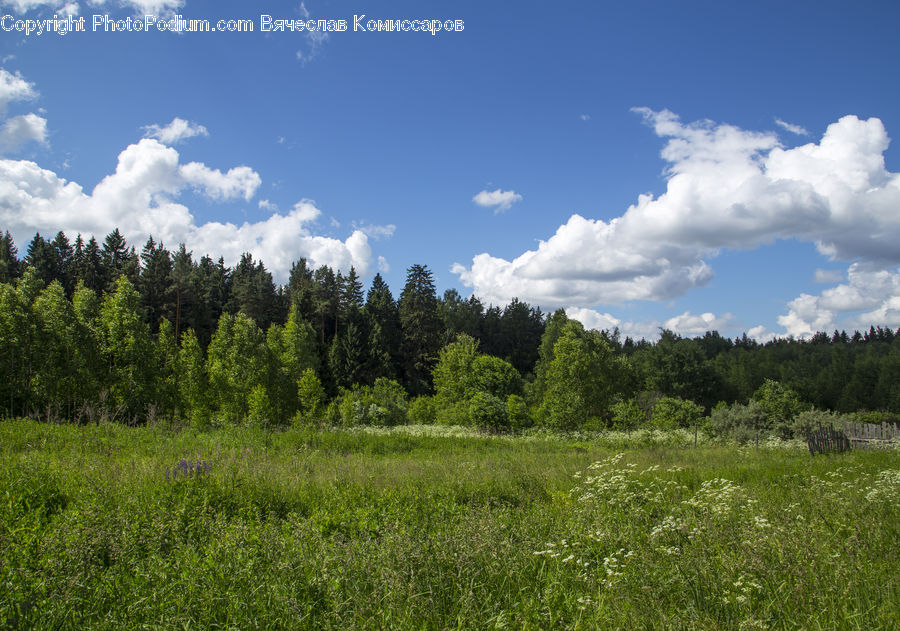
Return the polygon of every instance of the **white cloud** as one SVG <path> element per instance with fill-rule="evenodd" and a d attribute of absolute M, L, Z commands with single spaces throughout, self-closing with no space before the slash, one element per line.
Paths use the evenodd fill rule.
<path fill-rule="evenodd" d="M 185 4 L 185 0 L 90 0 L 90 3 L 95 6 L 105 6 L 108 4 L 114 4 L 123 7 L 132 8 L 137 15 L 154 15 L 159 17 L 172 15 Z"/>
<path fill-rule="evenodd" d="M 261 183 L 261 177 L 249 167 L 241 166 L 230 169 L 227 173 L 212 169 L 201 163 L 191 162 L 180 167 L 180 174 L 184 181 L 203 191 L 208 197 L 218 200 L 226 200 L 241 197 L 248 201 L 252 198 Z"/>
<path fill-rule="evenodd" d="M 473 196 L 473 201 L 478 205 L 487 208 L 493 207 L 495 214 L 501 212 L 508 210 L 513 204 L 523 199 L 521 195 L 512 190 L 504 191 L 497 189 L 493 191 L 484 190 Z"/>
<path fill-rule="evenodd" d="M 65 0 L 3 0 L 0 4 L 12 7 L 17 13 L 22 14 L 37 8 L 47 7 L 56 8 L 65 4 Z"/>
<path fill-rule="evenodd" d="M 770 331 L 763 325 L 759 325 L 750 329 L 747 333 L 748 337 L 757 341 L 757 342 L 764 343 L 768 342 L 776 338 L 776 335 Z"/>
<path fill-rule="evenodd" d="M 885 170 L 883 154 L 890 142 L 881 120 L 846 116 L 828 127 L 820 142 L 785 150 L 774 133 L 758 133 L 708 121 L 685 124 L 669 111 L 638 110 L 659 136 L 668 139 L 660 155 L 667 161 L 667 190 L 661 196 L 643 195 L 620 216 L 607 221 L 573 215 L 549 239 L 510 261 L 484 253 L 476 255 L 469 267 L 456 263 L 451 270 L 486 301 L 503 304 L 515 297 L 547 307 L 613 304 L 634 300 L 667 300 L 709 282 L 713 271 L 705 260 L 724 248 L 751 249 L 778 239 L 796 239 L 815 243 L 821 253 L 833 259 L 861 259 L 882 267 L 900 262 L 900 175 Z"/>
<path fill-rule="evenodd" d="M 814 282 L 828 284 L 841 282 L 844 278 L 844 274 L 837 270 L 816 269 L 814 275 Z"/>
<path fill-rule="evenodd" d="M 329 40 L 329 33 L 325 31 L 311 31 L 307 30 L 305 33 L 305 39 L 307 43 L 307 47 L 305 50 L 301 49 L 296 51 L 296 59 L 304 66 L 316 57 L 317 57 L 325 43 Z M 311 15 L 304 2 L 301 2 L 297 11 L 303 19 L 308 19 Z"/>
<path fill-rule="evenodd" d="M 788 304 L 788 313 L 778 317 L 778 323 L 785 329 L 785 333 L 799 337 L 807 337 L 818 331 L 831 331 L 835 329 L 866 329 L 872 326 L 900 327 L 900 269 L 879 269 L 857 262 L 849 266 L 847 274 L 847 282 L 825 290 L 819 295 L 802 294 Z"/>
<path fill-rule="evenodd" d="M 18 243 L 27 243 L 36 231 L 49 234 L 61 229 L 68 234 L 92 234 L 101 238 L 117 226 L 132 244 L 140 244 L 150 235 L 171 246 L 182 242 L 198 256 L 207 253 L 225 258 L 227 264 L 235 264 L 245 251 L 263 260 L 278 282 L 286 282 L 291 264 L 304 256 L 315 266 L 328 265 L 347 271 L 352 264 L 364 276 L 373 265 L 373 254 L 366 234 L 357 229 L 344 241 L 313 234 L 309 226 L 322 214 L 312 201 L 300 201 L 286 215 L 274 214 L 262 221 L 239 225 L 215 222 L 197 224 L 188 207 L 174 200 L 187 187 L 197 186 L 216 199 L 247 197 L 258 187 L 259 176 L 247 167 L 237 167 L 224 174 L 199 163 L 180 165 L 179 152 L 153 139 L 143 139 L 121 151 L 115 172 L 107 176 L 88 195 L 76 182 L 69 182 L 32 162 L 0 159 L 0 225 L 9 230 Z"/>
<path fill-rule="evenodd" d="M 580 118 L 583 121 L 587 121 L 591 119 L 591 116 L 588 114 L 582 114 L 581 113 Z"/>
<path fill-rule="evenodd" d="M 35 114 L 30 113 L 25 115 L 17 116 L 6 120 L 0 128 L 0 154 L 14 151 L 30 141 L 46 144 L 47 130 L 47 120 Z"/>
<path fill-rule="evenodd" d="M 683 314 L 667 319 L 663 325 L 665 329 L 671 330 L 681 335 L 691 337 L 701 335 L 708 331 L 721 331 L 731 329 L 734 325 L 734 316 L 729 313 L 718 316 L 712 313 L 708 312 L 700 314 L 692 314 L 687 310 Z"/>
<path fill-rule="evenodd" d="M 267 199 L 263 199 L 258 202 L 258 207 L 261 209 L 271 211 L 278 211 L 278 206 Z"/>
<path fill-rule="evenodd" d="M 388 238 L 392 237 L 396 230 L 396 226 L 393 224 L 382 225 L 366 224 L 358 224 L 353 221 L 353 227 L 365 233 L 369 237 L 376 240 L 383 238 Z M 334 227 L 339 227 L 339 223 Z"/>
<path fill-rule="evenodd" d="M 197 136 L 208 136 L 208 131 L 204 126 L 176 117 L 168 124 L 164 127 L 155 124 L 144 127 L 145 133 L 145 137 L 154 138 L 167 145 L 174 145 L 184 140 Z"/>
<path fill-rule="evenodd" d="M 775 118 L 775 123 L 780 127 L 793 134 L 803 136 L 809 136 L 809 132 L 803 127 L 799 125 L 789 123 L 779 118 Z"/>
<path fill-rule="evenodd" d="M 27 81 L 17 72 L 13 74 L 4 69 L 0 68 L 0 115 L 5 115 L 8 103 L 17 101 L 30 100 L 36 98 L 38 94 L 34 88 L 34 84 Z"/>

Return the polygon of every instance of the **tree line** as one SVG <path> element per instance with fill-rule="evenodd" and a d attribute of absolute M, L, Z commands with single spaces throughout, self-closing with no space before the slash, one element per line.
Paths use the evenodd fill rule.
<path fill-rule="evenodd" d="M 292 267 L 287 284 L 278 287 L 262 262 L 245 253 L 233 268 L 204 255 L 198 260 L 182 245 L 173 252 L 150 237 L 138 253 L 115 229 L 101 243 L 78 235 L 73 244 L 62 231 L 51 240 L 36 234 L 21 259 L 8 231 L 0 239 L 0 408 L 6 414 L 89 420 L 103 417 L 138 423 L 157 417 L 186 420 L 196 424 L 249 422 L 280 425 L 292 422 L 392 424 L 411 421 L 470 424 L 497 429 L 538 425 L 561 429 L 690 425 L 706 414 L 730 428 L 753 401 L 771 411 L 762 420 L 773 428 L 786 408 L 793 416 L 805 410 L 900 412 L 900 331 L 874 327 L 863 333 L 819 333 L 808 340 L 778 339 L 761 345 L 745 336 L 733 340 L 712 332 L 690 339 L 664 330 L 656 343 L 621 336 L 618 331 L 591 331 L 559 311 L 549 315 L 517 299 L 500 308 L 449 290 L 439 297 L 429 268 L 412 264 L 397 298 L 378 273 L 365 292 L 355 268 L 345 273 L 299 260 Z"/>

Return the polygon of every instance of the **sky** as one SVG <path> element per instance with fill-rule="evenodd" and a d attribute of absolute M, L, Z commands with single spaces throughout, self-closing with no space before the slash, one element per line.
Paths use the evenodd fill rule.
<path fill-rule="evenodd" d="M 138 250 L 150 235 L 173 250 L 184 242 L 189 250 L 234 264 L 245 251 L 264 261 L 278 283 L 285 283 L 293 260 L 348 270 L 352 264 L 367 283 L 379 271 L 398 296 L 409 265 L 425 264 L 433 271 L 439 295 L 450 288 L 502 307 L 515 297 L 548 311 L 562 308 L 587 326 L 654 340 L 663 327 L 689 337 L 714 329 L 725 335 L 809 337 L 813 332 L 900 326 L 900 151 L 890 140 L 900 134 L 899 3 L 858 1 L 646 2 L 321 1 L 248 3 L 235 0 L 0 0 L 0 230 L 11 232 L 22 256 L 35 233 L 104 236 L 117 226 Z M 160 30 L 177 18 L 208 21 L 215 33 Z M 61 34 L 64 17 L 83 20 L 84 31 Z M 395 21 L 400 30 L 380 30 L 371 21 Z M 252 25 L 252 32 L 227 30 L 240 19 Z M 283 20 L 296 28 L 273 30 Z"/>

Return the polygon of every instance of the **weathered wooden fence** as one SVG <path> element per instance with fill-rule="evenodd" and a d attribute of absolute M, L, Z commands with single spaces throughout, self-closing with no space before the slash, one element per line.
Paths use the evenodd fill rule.
<path fill-rule="evenodd" d="M 881 447 L 893 439 L 900 439 L 900 425 L 892 423 L 870 424 L 849 422 L 844 424 L 844 431 L 851 443 L 851 447 L 855 449 L 867 449 Z"/>
<path fill-rule="evenodd" d="M 807 442 L 811 455 L 823 453 L 831 453 L 847 451 L 851 449 L 851 444 L 846 434 L 841 430 L 828 427 L 821 427 L 807 434 Z"/>

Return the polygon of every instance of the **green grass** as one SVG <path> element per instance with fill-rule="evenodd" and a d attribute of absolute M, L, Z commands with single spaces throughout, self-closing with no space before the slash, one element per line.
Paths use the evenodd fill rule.
<path fill-rule="evenodd" d="M 0 628 L 252 628 L 491 629 L 510 628 L 889 629 L 900 619 L 900 453 L 892 451 L 811 457 L 799 448 L 743 448 L 705 444 L 693 450 L 688 436 L 487 436 L 445 428 L 401 428 L 391 431 L 288 431 L 269 435 L 240 427 L 203 433 L 117 426 L 55 426 L 20 420 L 0 423 Z M 181 459 L 208 463 L 210 472 L 171 480 L 171 471 Z"/>

